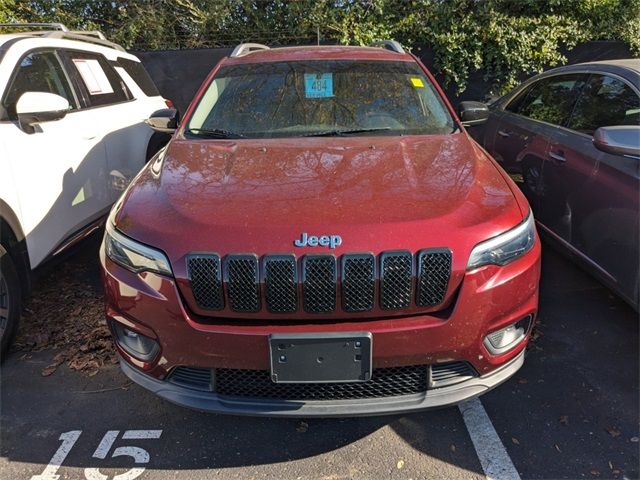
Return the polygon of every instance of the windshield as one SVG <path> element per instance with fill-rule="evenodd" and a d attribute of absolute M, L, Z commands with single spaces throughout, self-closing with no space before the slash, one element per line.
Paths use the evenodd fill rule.
<path fill-rule="evenodd" d="M 417 64 L 408 62 L 354 61 L 312 61 L 245 64 L 221 67 L 201 98 L 186 128 L 187 134 L 217 138 L 272 138 L 306 136 L 405 135 L 446 134 L 454 131 L 454 122 L 431 83 Z"/>

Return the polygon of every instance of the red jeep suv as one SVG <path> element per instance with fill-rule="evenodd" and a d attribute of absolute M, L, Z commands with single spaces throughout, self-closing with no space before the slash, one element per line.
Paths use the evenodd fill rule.
<path fill-rule="evenodd" d="M 143 169 L 111 211 L 101 252 L 106 290 L 106 313 L 126 376 L 175 404 L 213 412 L 279 416 L 348 416 L 412 411 L 453 404 L 488 391 L 514 374 L 523 363 L 524 351 L 537 311 L 541 248 L 527 201 L 503 171 L 468 135 L 463 125 L 481 121 L 487 115 L 475 104 L 463 106 L 460 121 L 425 66 L 395 42 L 383 41 L 368 47 L 321 46 L 270 49 L 258 44 L 242 44 L 214 68 L 178 126 L 177 113 L 170 109 L 157 112 L 147 121 L 160 132 L 176 130 L 170 143 Z"/>

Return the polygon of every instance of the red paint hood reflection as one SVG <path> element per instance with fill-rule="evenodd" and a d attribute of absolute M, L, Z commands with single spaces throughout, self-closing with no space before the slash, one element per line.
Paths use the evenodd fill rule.
<path fill-rule="evenodd" d="M 343 243 L 333 253 L 390 249 L 417 249 L 432 246 L 446 246 L 461 240 L 466 251 L 475 243 L 517 224 L 523 218 L 510 187 L 493 162 L 463 133 L 436 136 L 331 138 L 324 137 L 258 140 L 198 140 L 177 138 L 171 142 L 161 163 L 149 165 L 127 192 L 125 204 L 117 216 L 116 226 L 131 237 L 165 250 L 173 260 L 193 251 L 276 253 L 294 251 L 293 241 L 304 231 L 312 235 L 342 235 Z M 327 251 L 326 247 L 300 249 L 301 253 Z"/>

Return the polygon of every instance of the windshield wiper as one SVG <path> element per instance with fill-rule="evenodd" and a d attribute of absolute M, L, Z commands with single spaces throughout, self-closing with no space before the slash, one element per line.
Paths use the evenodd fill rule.
<path fill-rule="evenodd" d="M 311 133 L 302 135 L 304 137 L 329 136 L 341 136 L 353 134 L 370 132 L 390 130 L 390 127 L 376 127 L 372 128 L 364 128 L 341 130 L 333 130 L 318 132 Z"/>
<path fill-rule="evenodd" d="M 242 134 L 222 129 L 210 129 L 196 128 L 186 129 L 186 132 L 192 134 L 200 136 L 204 136 L 212 138 L 222 138 L 220 139 L 229 138 L 246 138 L 246 136 Z"/>

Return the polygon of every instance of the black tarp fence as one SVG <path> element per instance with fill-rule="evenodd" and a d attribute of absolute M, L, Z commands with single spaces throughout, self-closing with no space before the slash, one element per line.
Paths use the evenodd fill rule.
<path fill-rule="evenodd" d="M 231 53 L 232 48 L 212 48 L 210 49 L 176 50 L 148 51 L 133 51 L 141 60 L 156 84 L 163 97 L 172 100 L 181 113 L 184 113 L 195 93 L 206 77 L 218 61 Z M 598 41 L 581 44 L 568 51 L 564 52 L 569 64 L 601 60 L 628 58 L 632 56 L 627 46 L 623 42 L 609 41 Z M 455 85 L 450 85 L 444 91 L 454 106 L 462 100 L 485 100 L 490 93 L 490 84 L 484 80 L 485 71 L 478 71 L 471 74 L 465 91 L 458 95 Z M 433 50 L 429 46 L 415 45 L 413 51 L 437 78 L 442 86 L 443 78 L 435 67 Z M 521 80 L 527 79 L 527 75 L 522 75 Z"/>

